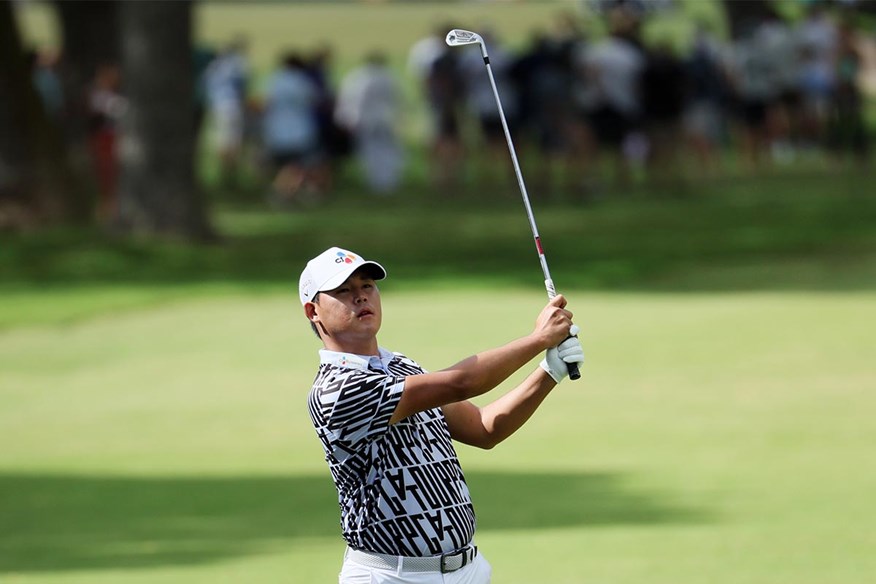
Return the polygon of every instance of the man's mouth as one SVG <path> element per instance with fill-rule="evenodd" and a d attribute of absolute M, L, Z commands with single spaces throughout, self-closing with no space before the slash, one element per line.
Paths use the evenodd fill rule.
<path fill-rule="evenodd" d="M 370 310 L 368 309 L 364 309 L 358 314 L 358 318 L 361 318 L 367 316 L 373 316 L 374 313 Z"/>

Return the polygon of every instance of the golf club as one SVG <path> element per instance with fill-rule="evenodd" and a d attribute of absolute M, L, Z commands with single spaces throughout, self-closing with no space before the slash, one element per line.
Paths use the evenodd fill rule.
<path fill-rule="evenodd" d="M 497 106 L 519 187 L 523 200 L 544 277 L 545 285 L 549 299 L 553 299 L 557 294 L 547 263 L 525 185 L 504 113 L 490 63 L 486 47 L 482 37 L 474 32 L 458 29 L 449 31 L 446 37 L 446 44 L 452 47 L 479 44 Z M 567 363 L 570 380 L 581 378 L 577 363 Z"/>

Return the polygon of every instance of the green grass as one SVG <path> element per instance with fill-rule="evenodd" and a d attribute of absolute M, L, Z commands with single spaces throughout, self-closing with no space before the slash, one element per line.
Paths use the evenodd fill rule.
<path fill-rule="evenodd" d="M 216 216 L 226 240 L 203 247 L 123 239 L 77 229 L 0 237 L 0 581 L 17 583 L 334 582 L 341 560 L 336 498 L 304 405 L 318 349 L 293 291 L 300 268 L 310 255 L 337 241 L 386 264 L 384 345 L 408 352 L 430 370 L 527 332 L 545 296 L 518 195 L 510 191 L 483 198 L 431 199 L 423 192 L 389 203 L 342 193 L 325 206 L 283 213 L 226 205 Z M 587 205 L 567 199 L 534 203 L 555 279 L 576 313 L 588 358 L 582 382 L 563 384 L 521 433 L 491 452 L 459 447 L 479 516 L 478 543 L 494 567 L 497 582 L 727 583 L 865 584 L 874 570 L 871 497 L 876 481 L 872 464 L 876 329 L 876 220 L 866 175 L 817 174 L 713 183 L 682 199 L 638 189 Z"/>
<path fill-rule="evenodd" d="M 420 192 L 390 203 L 342 193 L 324 206 L 285 213 L 225 205 L 216 217 L 226 239 L 215 247 L 116 239 L 98 232 L 73 230 L 0 236 L 0 487 L 0 581 L 17 583 L 332 582 L 342 555 L 335 495 L 303 403 L 314 372 L 317 344 L 300 312 L 294 291 L 298 271 L 308 256 L 337 241 L 383 261 L 391 275 L 382 286 L 386 309 L 382 343 L 409 353 L 431 370 L 525 332 L 545 299 L 536 259 L 516 192 L 437 201 Z M 682 199 L 638 189 L 587 205 L 569 199 L 534 202 L 556 281 L 575 309 L 588 358 L 582 382 L 563 384 L 521 433 L 491 452 L 459 448 L 479 514 L 478 542 L 502 582 L 728 583 L 864 584 L 876 566 L 869 551 L 876 542 L 862 526 L 876 520 L 870 500 L 876 476 L 868 462 L 876 432 L 872 423 L 876 302 L 876 206 L 864 188 L 868 176 L 824 174 L 715 182 Z"/>
<path fill-rule="evenodd" d="M 459 448 L 479 514 L 478 543 L 494 567 L 497 582 L 565 582 L 866 583 L 874 570 L 871 501 L 876 475 L 869 461 L 876 433 L 872 422 L 876 301 L 873 293 L 620 294 L 571 293 L 588 357 L 582 382 L 563 384 L 522 431 L 492 452 Z M 19 326 L 0 332 L 0 438 L 0 580 L 7 582 L 334 582 L 342 555 L 333 489 L 303 403 L 315 368 L 316 344 L 292 295 L 236 293 L 219 298 L 197 298 L 97 316 L 65 324 Z M 541 292 L 502 288 L 492 291 L 385 291 L 384 345 L 405 350 L 432 369 L 527 330 L 544 298 Z"/>
<path fill-rule="evenodd" d="M 575 2 L 567 0 L 533 0 L 521 2 L 494 2 L 489 4 L 454 1 L 379 2 L 339 1 L 293 1 L 266 2 L 207 2 L 196 5 L 194 38 L 199 42 L 219 48 L 241 34 L 248 39 L 250 55 L 258 75 L 274 67 L 281 52 L 288 49 L 311 50 L 324 44 L 332 45 L 337 66 L 342 72 L 359 63 L 367 52 L 377 49 L 389 53 L 394 64 L 401 69 L 411 46 L 438 26 L 450 22 L 461 28 L 481 30 L 488 26 L 501 34 L 503 41 L 515 47 L 523 47 L 534 30 L 550 30 L 560 14 L 571 13 L 581 16 L 581 23 L 591 35 L 604 34 L 605 26 L 601 19 Z M 725 18 L 719 3 L 711 0 L 683 0 L 677 3 L 679 10 L 656 15 L 646 23 L 645 35 L 659 37 L 671 33 L 675 39 L 691 38 L 696 21 L 708 22 L 719 34 L 726 30 Z M 58 22 L 53 11 L 43 4 L 21 6 L 19 19 L 26 39 L 38 46 L 56 46 L 60 37 Z"/>

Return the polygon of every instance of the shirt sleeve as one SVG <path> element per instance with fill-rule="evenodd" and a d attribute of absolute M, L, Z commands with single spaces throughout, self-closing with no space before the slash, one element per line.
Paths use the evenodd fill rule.
<path fill-rule="evenodd" d="M 327 427 L 335 436 L 337 441 L 350 451 L 359 450 L 362 446 L 387 432 L 389 428 L 389 422 L 400 400 L 404 387 L 404 378 L 383 373 L 367 371 L 358 371 L 345 377 L 336 400 L 328 416 Z"/>

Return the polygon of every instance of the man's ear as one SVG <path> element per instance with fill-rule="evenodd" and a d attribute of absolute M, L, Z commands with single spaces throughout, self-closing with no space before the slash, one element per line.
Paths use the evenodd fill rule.
<path fill-rule="evenodd" d="M 317 305 L 312 302 L 307 302 L 304 306 L 304 310 L 305 314 L 309 321 L 313 323 L 318 322 Z"/>

